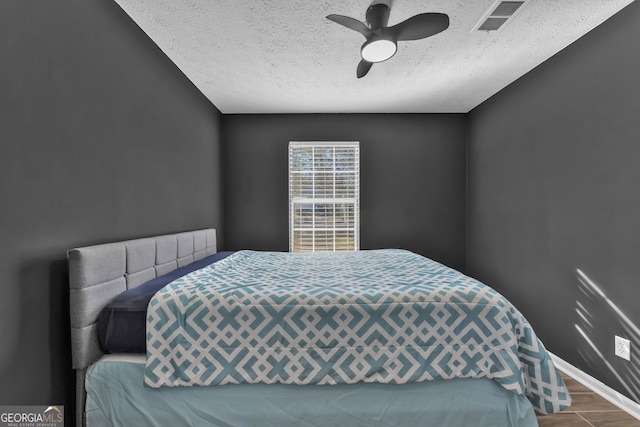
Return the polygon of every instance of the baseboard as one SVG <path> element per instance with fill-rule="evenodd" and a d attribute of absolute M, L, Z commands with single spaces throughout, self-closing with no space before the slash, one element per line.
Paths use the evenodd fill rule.
<path fill-rule="evenodd" d="M 599 395 L 632 416 L 640 420 L 640 405 L 632 400 L 614 390 L 598 380 L 594 378 L 550 352 L 549 352 L 556 367 Z"/>

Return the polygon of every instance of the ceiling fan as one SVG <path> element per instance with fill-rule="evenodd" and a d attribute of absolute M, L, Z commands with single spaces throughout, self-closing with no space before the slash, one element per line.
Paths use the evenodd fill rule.
<path fill-rule="evenodd" d="M 448 28 L 449 24 L 449 16 L 441 13 L 424 13 L 416 15 L 402 22 L 390 27 L 387 26 L 390 13 L 390 5 L 383 3 L 377 3 L 370 5 L 366 12 L 366 24 L 354 18 L 335 14 L 328 15 L 326 18 L 330 20 L 362 34 L 367 39 L 361 48 L 361 60 L 357 67 L 357 77 L 362 78 L 368 73 L 374 63 L 385 61 L 390 58 L 397 52 L 397 41 L 416 40 L 432 36 Z"/>

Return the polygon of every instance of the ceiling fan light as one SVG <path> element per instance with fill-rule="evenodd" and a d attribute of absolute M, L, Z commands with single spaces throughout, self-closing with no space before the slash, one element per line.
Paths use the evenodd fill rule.
<path fill-rule="evenodd" d="M 392 57 L 397 52 L 397 46 L 394 41 L 386 39 L 375 39 L 366 42 L 361 49 L 361 56 L 366 61 L 374 63 L 385 61 Z"/>

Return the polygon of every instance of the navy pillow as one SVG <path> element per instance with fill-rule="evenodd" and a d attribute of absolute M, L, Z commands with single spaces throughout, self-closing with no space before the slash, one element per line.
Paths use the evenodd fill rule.
<path fill-rule="evenodd" d="M 156 292 L 173 281 L 192 272 L 225 258 L 234 252 L 225 251 L 217 253 L 172 271 L 166 275 L 160 276 L 132 289 L 125 291 L 112 300 L 100 313 L 98 321 L 98 336 L 100 345 L 104 353 L 146 353 L 146 320 L 148 304 Z"/>

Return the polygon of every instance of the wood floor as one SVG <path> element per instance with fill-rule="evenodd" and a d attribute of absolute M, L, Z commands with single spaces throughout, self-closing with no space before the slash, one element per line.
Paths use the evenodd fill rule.
<path fill-rule="evenodd" d="M 569 391 L 572 397 L 572 405 L 561 413 L 548 416 L 538 416 L 539 427 L 640 427 L 640 421 L 620 409 L 567 375 L 563 373 L 562 375 Z"/>

